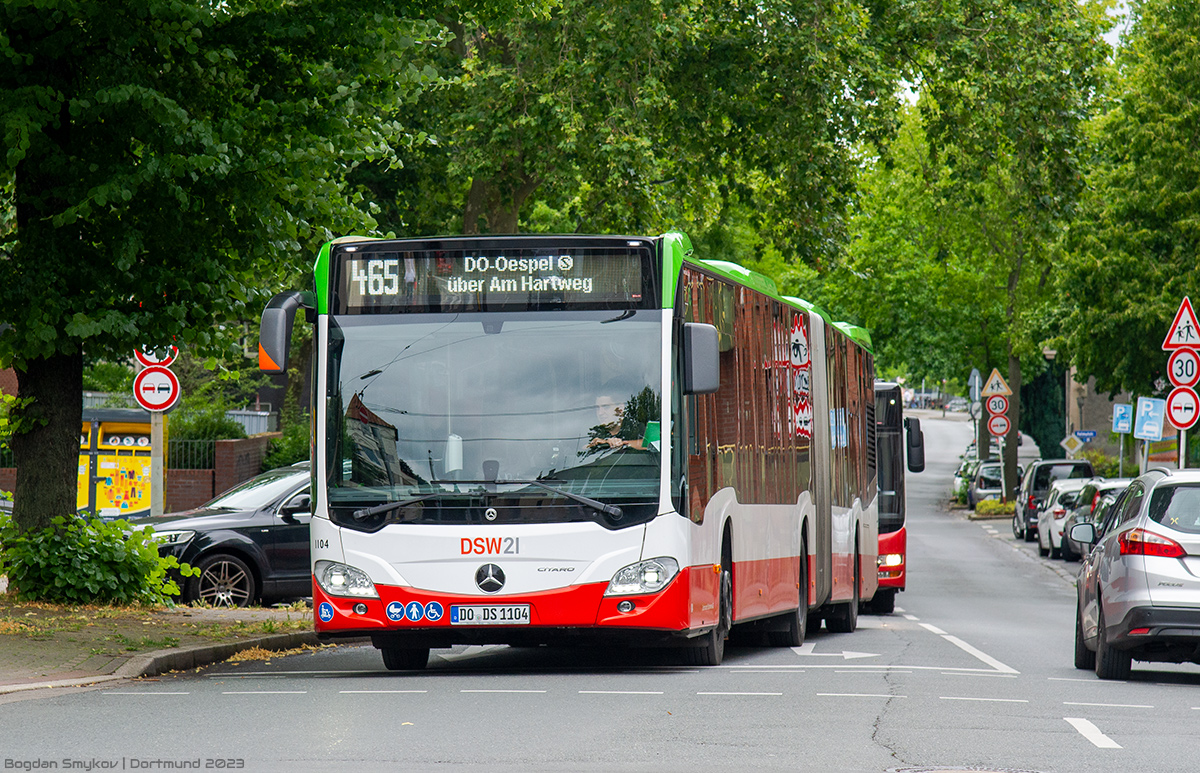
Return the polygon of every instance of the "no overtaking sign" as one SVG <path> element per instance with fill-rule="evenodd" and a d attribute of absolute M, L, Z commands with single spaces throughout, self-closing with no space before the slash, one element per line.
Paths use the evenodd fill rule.
<path fill-rule="evenodd" d="M 179 399 L 181 392 L 179 382 L 174 373 L 165 367 L 154 365 L 144 369 L 135 377 L 133 390 L 135 399 L 141 407 L 148 411 L 166 411 L 173 407 Z"/>

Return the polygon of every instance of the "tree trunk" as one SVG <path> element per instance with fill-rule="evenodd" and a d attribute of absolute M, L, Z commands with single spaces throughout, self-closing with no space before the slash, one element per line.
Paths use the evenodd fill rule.
<path fill-rule="evenodd" d="M 16 430 L 11 441 L 17 471 L 14 498 L 13 521 L 21 531 L 38 530 L 49 526 L 53 517 L 73 515 L 76 511 L 77 484 L 82 416 L 82 354 L 76 353 L 70 355 L 58 354 L 45 358 L 27 361 L 23 369 L 16 369 L 20 399 L 32 401 L 15 410 Z"/>

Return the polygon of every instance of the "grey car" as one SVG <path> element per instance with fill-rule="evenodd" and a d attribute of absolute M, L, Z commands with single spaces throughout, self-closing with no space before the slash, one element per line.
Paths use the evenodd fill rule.
<path fill-rule="evenodd" d="M 1127 679 L 1134 661 L 1200 663 L 1200 471 L 1156 469 L 1134 479 L 1099 527 L 1087 522 L 1073 525 L 1071 536 L 1081 543 L 1094 545 L 1081 566 L 1077 581 L 1078 595 L 1075 652 L 1075 666 L 1081 669 L 1093 668 L 1101 679 Z"/>

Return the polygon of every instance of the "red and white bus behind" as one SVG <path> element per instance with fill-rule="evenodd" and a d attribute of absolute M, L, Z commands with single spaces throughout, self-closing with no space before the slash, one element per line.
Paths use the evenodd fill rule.
<path fill-rule="evenodd" d="M 907 471 L 920 472 L 924 469 L 923 436 L 917 419 L 903 417 L 903 402 L 900 384 L 880 381 L 875 383 L 875 410 L 879 499 L 878 511 L 879 529 L 878 572 L 879 589 L 868 608 L 871 612 L 887 614 L 894 610 L 896 593 L 906 589 L 907 573 L 907 535 L 906 520 L 905 461 L 907 447 Z"/>
<path fill-rule="evenodd" d="M 370 636 L 389 669 L 422 668 L 430 648 L 465 643 L 528 644 L 566 640 L 677 647 L 688 663 L 719 664 L 731 626 L 759 627 L 778 645 L 799 645 L 812 621 L 839 632 L 855 629 L 858 607 L 876 592 L 877 521 L 872 354 L 808 305 L 780 296 L 772 281 L 732 264 L 695 258 L 686 235 L 671 233 L 659 237 L 583 236 L 457 237 L 401 240 L 341 239 L 324 246 L 315 265 L 315 292 L 279 293 L 263 312 L 259 365 L 268 372 L 285 372 L 293 318 L 300 307 L 314 324 L 313 509 L 311 532 L 315 628 L 322 638 Z"/>

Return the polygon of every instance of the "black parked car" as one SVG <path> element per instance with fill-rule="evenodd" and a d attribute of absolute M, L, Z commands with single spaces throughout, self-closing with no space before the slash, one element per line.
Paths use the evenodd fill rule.
<path fill-rule="evenodd" d="M 182 578 L 181 589 L 184 602 L 204 601 L 215 607 L 242 607 L 260 599 L 265 601 L 312 596 L 309 541 L 310 499 L 310 473 L 307 463 L 273 470 L 246 481 L 196 509 L 133 521 L 134 527 L 152 526 L 161 540 L 160 554 L 171 554 L 201 571 L 198 577 Z"/>
<path fill-rule="evenodd" d="M 1014 536 L 1029 541 L 1037 539 L 1038 516 L 1045 496 L 1053 481 L 1063 479 L 1092 478 L 1094 473 L 1091 463 L 1086 460 L 1078 460 L 1056 459 L 1057 460 L 1041 460 L 1031 463 L 1025 473 L 1016 502 L 1016 509 L 1012 523 Z"/>

